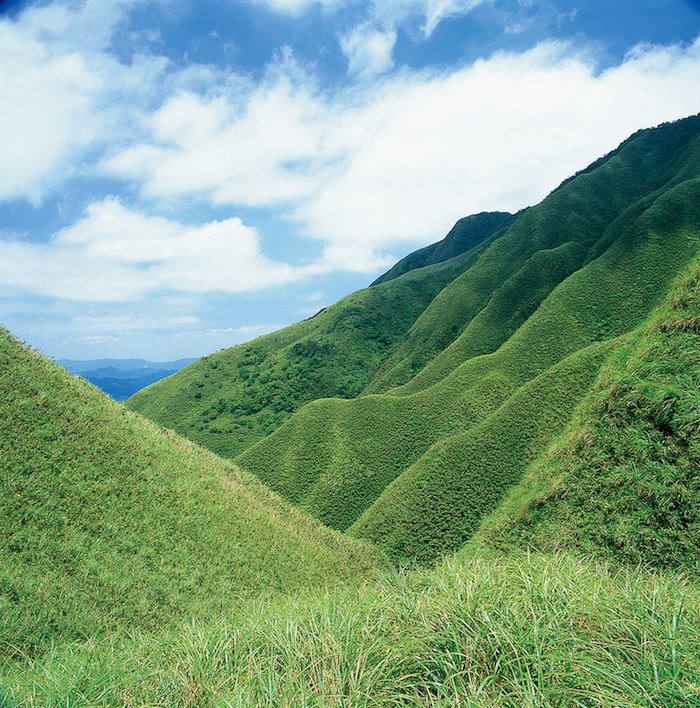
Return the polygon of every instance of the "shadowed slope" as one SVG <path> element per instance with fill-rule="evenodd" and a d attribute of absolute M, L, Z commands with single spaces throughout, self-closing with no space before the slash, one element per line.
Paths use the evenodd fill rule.
<path fill-rule="evenodd" d="M 411 253 L 399 261 L 388 271 L 375 280 L 372 286 L 391 280 L 412 270 L 445 261 L 467 251 L 485 241 L 512 223 L 516 216 L 506 212 L 483 212 L 460 219 L 442 240 Z"/>
<path fill-rule="evenodd" d="M 156 627 L 187 614 L 200 614 L 234 604 L 239 598 L 354 578 L 377 564 L 374 552 L 356 542 L 343 538 L 300 513 L 249 476 L 204 450 L 126 410 L 62 368 L 21 345 L 0 328 L 0 643 L 0 654 L 34 650 L 53 638 L 69 639 L 118 627 Z"/>

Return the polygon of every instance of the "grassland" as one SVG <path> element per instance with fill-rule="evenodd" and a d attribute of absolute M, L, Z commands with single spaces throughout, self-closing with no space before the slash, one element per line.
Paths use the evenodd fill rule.
<path fill-rule="evenodd" d="M 365 388 L 364 393 L 380 392 L 391 389 L 393 394 L 411 393 L 431 385 L 471 357 L 496 351 L 531 316 L 557 285 L 570 275 L 602 255 L 666 191 L 698 176 L 700 159 L 700 118 L 694 117 L 684 121 L 637 133 L 615 150 L 563 184 L 540 204 L 526 211 L 497 239 L 470 268 L 443 289 L 412 327 L 405 339 L 384 362 Z M 619 287 L 630 287 L 629 274 Z M 594 297 L 587 306 L 595 307 L 597 303 Z M 659 260 L 670 255 L 659 253 Z"/>
<path fill-rule="evenodd" d="M 567 548 L 629 563 L 681 569 L 700 574 L 700 263 L 696 262 L 646 323 L 627 338 L 606 363 L 591 393 L 585 398 L 563 435 L 552 443 L 549 450 L 532 465 L 495 514 L 480 531 L 476 542 L 503 550 L 524 545 L 540 550 Z"/>
<path fill-rule="evenodd" d="M 113 402 L 84 381 L 70 376 L 64 369 L 18 343 L 5 331 L 0 329 L 0 386 L 3 392 L 0 408 L 0 655 L 31 655 L 53 641 L 64 641 L 123 628 L 155 628 L 186 615 L 206 616 L 254 595 L 283 592 L 329 582 L 353 581 L 378 564 L 375 552 L 333 532 L 300 513 L 262 486 L 256 479 L 180 437 L 164 431 Z"/>
<path fill-rule="evenodd" d="M 164 426 L 175 430 L 224 457 L 233 457 L 277 428 L 295 411 L 305 403 L 328 396 L 351 398 L 360 393 L 371 375 L 439 291 L 478 258 L 482 248 L 478 239 L 488 237 L 491 233 L 482 227 L 472 239 L 476 244 L 449 260 L 412 271 L 388 282 L 354 293 L 309 319 L 256 340 L 206 357 L 175 375 L 146 388 L 128 400 L 128 406 Z M 501 220 L 497 219 L 486 223 L 496 229 Z"/>
<path fill-rule="evenodd" d="M 61 706 L 128 705 L 177 706 L 455 706 L 533 708 L 548 705 L 605 706 L 694 706 L 699 701 L 700 661 L 696 639 L 700 628 L 700 594 L 697 587 L 681 576 L 615 568 L 567 556 L 519 557 L 504 559 L 457 557 L 434 570 L 390 575 L 377 584 L 359 589 L 307 592 L 289 600 L 251 603 L 211 624 L 182 623 L 161 634 L 137 633 L 55 647 L 35 663 L 6 665 L 1 680 L 6 705 Z"/>
<path fill-rule="evenodd" d="M 377 543 L 395 559 L 432 560 L 466 542 L 478 525 L 562 428 L 594 379 L 607 344 L 638 326 L 665 295 L 671 282 L 698 252 L 697 226 L 700 221 L 700 181 L 695 177 L 700 167 L 696 121 L 693 133 L 683 124 L 684 141 L 665 135 L 677 126 L 642 134 L 599 165 L 567 183 L 540 206 L 529 210 L 492 244 L 459 280 L 496 258 L 505 263 L 516 245 L 528 253 L 533 247 L 523 236 L 547 245 L 500 287 L 454 342 L 407 384 L 384 395 L 368 395 L 352 400 L 320 400 L 305 406 L 274 432 L 236 459 L 264 482 L 329 525 Z M 633 202 L 620 201 L 606 226 L 602 205 L 593 198 L 591 211 L 560 206 L 591 193 L 601 201 L 618 178 L 624 180 Z M 587 233 L 585 214 L 596 231 L 586 238 L 586 251 L 570 261 L 565 254 L 579 251 L 581 245 L 552 246 L 552 233 L 560 240 Z M 652 180 L 639 175 L 639 160 L 658 169 L 672 144 L 671 168 L 654 172 Z M 580 229 L 562 234 L 562 212 L 571 210 Z M 584 264 L 566 275 L 578 258 Z"/>
<path fill-rule="evenodd" d="M 244 394 L 250 378 L 281 387 L 295 347 L 325 338 L 346 348 L 343 352 L 305 353 L 292 381 L 302 382 L 312 364 L 333 379 L 349 356 L 372 350 L 377 357 L 358 365 L 354 386 L 384 391 L 350 398 L 297 399 L 279 419 L 252 418 L 250 436 L 228 444 L 249 472 L 127 410 L 0 331 L 0 700 L 2 706 L 507 706 L 699 706 L 700 698 L 700 117 L 634 136 L 500 231 L 456 258 L 405 273 L 353 296 L 309 321 L 207 360 L 171 379 L 172 396 L 155 385 L 153 403 L 186 405 L 193 390 L 205 406 L 245 361 L 232 391 Z M 410 315 L 376 326 L 395 337 L 373 350 L 363 339 L 383 297 L 394 305 L 432 281 Z M 382 389 L 413 369 L 394 357 L 404 346 L 428 362 L 400 388 Z M 182 391 L 189 370 L 210 381 Z M 446 324 L 457 331 L 440 330 L 437 354 L 428 334 Z"/>

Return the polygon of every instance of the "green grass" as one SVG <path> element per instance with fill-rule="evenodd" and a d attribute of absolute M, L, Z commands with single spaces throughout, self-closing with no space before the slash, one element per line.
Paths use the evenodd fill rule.
<path fill-rule="evenodd" d="M 119 628 L 155 628 L 186 615 L 204 616 L 240 602 L 243 598 L 356 579 L 380 564 L 375 551 L 332 532 L 302 514 L 261 485 L 255 478 L 174 434 L 159 430 L 155 425 L 118 405 L 79 378 L 20 344 L 0 328 L 0 567 L 0 654 L 32 654 L 52 641 L 63 641 Z"/>
<path fill-rule="evenodd" d="M 449 374 L 466 359 L 494 351 L 518 330 L 557 285 L 569 275 L 602 255 L 657 198 L 678 184 L 697 177 L 700 172 L 700 117 L 695 117 L 639 133 L 624 142 L 618 149 L 566 182 L 540 204 L 525 211 L 502 236 L 494 241 L 475 263 L 441 292 L 411 328 L 407 337 L 385 361 L 365 388 L 365 392 L 381 392 L 401 384 L 405 386 L 391 389 L 394 394 L 412 393 L 427 387 Z M 594 297 L 589 306 L 597 304 Z"/>
<path fill-rule="evenodd" d="M 484 515 L 493 511 L 504 494 L 561 429 L 593 381 L 601 361 L 596 343 L 611 342 L 639 325 L 665 295 L 672 280 L 697 253 L 700 216 L 700 181 L 694 176 L 700 169 L 696 120 L 641 134 L 597 167 L 572 180 L 538 207 L 531 208 L 488 248 L 464 275 L 443 291 L 424 316 L 446 292 L 496 254 L 504 262 L 515 248 L 510 235 L 518 233 L 518 249 L 529 252 L 534 246 L 523 238 L 551 246 L 552 233 L 563 240 L 560 201 L 573 190 L 580 202 L 576 223 L 601 222 L 583 256 L 567 245 L 540 250 L 493 294 L 489 301 L 458 338 L 406 386 L 382 395 L 370 395 L 351 400 L 318 400 L 301 409 L 272 434 L 244 452 L 236 461 L 277 491 L 332 526 L 373 541 L 397 560 L 416 558 L 428 562 L 466 542 Z M 668 150 L 675 127 L 685 137 L 666 170 L 644 177 L 639 164 L 658 165 L 664 157 L 651 149 Z M 623 198 L 608 196 L 619 178 L 625 191 L 630 173 L 632 184 L 647 184 L 651 190 L 623 208 Z M 605 227 L 599 201 L 618 202 L 620 213 Z M 525 218 L 531 229 L 519 231 Z M 578 258 L 582 265 L 569 274 Z"/>
<path fill-rule="evenodd" d="M 228 458 L 237 456 L 276 429 L 304 404 L 325 397 L 353 398 L 363 393 L 411 393 L 434 384 L 468 358 L 495 351 L 524 323 L 560 282 L 605 251 L 628 220 L 635 218 L 660 191 L 697 173 L 697 155 L 689 156 L 689 147 L 698 134 L 698 117 L 640 133 L 560 187 L 542 204 L 522 212 L 504 232 L 511 215 L 481 214 L 461 220 L 443 241 L 409 255 L 380 279 L 378 285 L 357 292 L 305 322 L 214 355 L 134 395 L 127 406 Z M 439 263 L 416 269 L 418 265 L 437 259 Z M 463 253 L 442 262 L 463 248 Z"/>
<path fill-rule="evenodd" d="M 0 664 L 6 706 L 143 705 L 178 706 L 455 706 L 533 708 L 546 705 L 605 706 L 693 706 L 700 702 L 700 657 L 697 640 L 700 624 L 700 592 L 682 576 L 613 569 L 603 564 L 563 556 L 521 557 L 507 559 L 457 558 L 434 570 L 390 576 L 378 584 L 359 589 L 305 593 L 287 601 L 253 602 L 211 624 L 187 622 L 160 634 L 116 635 L 54 648 L 34 662 Z"/>
<path fill-rule="evenodd" d="M 629 337 L 605 366 L 594 388 L 581 405 L 567 430 L 530 469 L 502 506 L 479 533 L 478 542 L 504 549 L 525 545 L 539 549 L 572 548 L 629 562 L 700 571 L 700 354 L 700 266 L 697 262 L 683 277 L 651 319 Z"/>
<path fill-rule="evenodd" d="M 207 447 L 221 456 L 233 457 L 275 429 L 303 404 L 327 396 L 354 397 L 362 390 L 371 375 L 437 293 L 478 257 L 481 246 L 477 243 L 469 250 L 446 261 L 409 272 L 388 282 L 356 292 L 307 320 L 256 340 L 206 357 L 183 370 L 142 390 L 128 400 L 127 406 Z M 482 228 L 479 237 L 489 234 Z M 495 229 L 500 222 L 496 219 L 492 225 Z"/>
<path fill-rule="evenodd" d="M 470 250 L 476 246 L 489 240 L 497 233 L 512 223 L 517 216 L 506 212 L 483 212 L 460 219 L 442 240 L 413 252 L 400 260 L 388 271 L 375 280 L 371 285 L 376 285 L 398 277 L 412 270 L 448 260 Z"/>

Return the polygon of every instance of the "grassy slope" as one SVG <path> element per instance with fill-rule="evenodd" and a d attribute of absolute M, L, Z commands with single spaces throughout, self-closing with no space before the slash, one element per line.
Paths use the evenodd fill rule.
<path fill-rule="evenodd" d="M 563 424 L 595 376 L 600 357 L 582 351 L 597 342 L 611 340 L 638 325 L 665 293 L 670 281 L 697 251 L 697 225 L 700 221 L 700 182 L 691 178 L 700 162 L 691 147 L 674 167 L 672 183 L 628 207 L 598 238 L 600 244 L 589 249 L 589 262 L 555 288 L 522 327 L 495 353 L 468 358 L 447 376 L 436 376 L 433 385 L 409 395 L 366 396 L 352 401 L 322 400 L 308 405 L 267 438 L 244 453 L 238 460 L 266 483 L 333 526 L 370 539 L 386 548 L 394 557 L 415 556 L 427 560 L 461 545 L 472 533 L 482 515 L 492 511 L 502 495 Z M 648 160 L 649 133 L 644 133 L 645 151 L 633 141 L 614 158 L 631 165 L 614 167 L 616 173 L 639 172 L 639 160 Z M 507 299 L 505 295 L 476 331 L 492 333 Z M 581 178 L 590 192 L 596 169 L 565 185 L 572 190 Z M 604 169 L 599 189 L 610 188 L 609 160 L 597 169 Z M 658 149 L 667 149 L 668 140 L 651 141 Z M 526 283 L 538 283 L 529 267 Z M 509 282 L 507 292 L 520 292 Z M 470 338 L 471 327 L 459 339 Z"/>
<path fill-rule="evenodd" d="M 483 400 L 494 393 L 489 387 L 503 386 L 502 375 L 537 367 L 588 343 L 627 331 L 643 320 L 665 291 L 670 280 L 698 252 L 697 225 L 700 221 L 700 180 L 674 189 L 645 214 L 628 236 L 616 242 L 606 254 L 565 281 L 506 345 L 493 355 L 469 360 L 437 385 L 426 390 L 424 396 L 437 389 L 447 391 L 475 381 L 481 369 L 482 379 L 469 394 Z M 475 528 L 481 515 L 494 509 L 501 495 L 523 472 L 536 450 L 526 447 L 528 454 L 519 454 L 524 445 L 531 445 L 531 429 L 549 416 L 548 408 L 558 406 L 559 399 L 545 392 L 528 408 L 513 397 L 504 404 L 511 423 L 502 427 L 499 440 L 490 440 L 488 430 L 474 429 L 470 435 L 445 439 L 400 475 L 358 521 L 351 531 L 385 546 L 395 555 L 400 555 L 403 541 L 412 553 L 429 560 L 437 551 L 452 550 L 464 542 Z M 558 383 L 567 393 L 577 380 L 572 373 Z M 554 368 L 538 375 L 550 384 L 554 383 Z M 551 439 L 557 428 L 554 424 L 545 428 Z M 406 398 L 408 407 L 416 396 Z M 495 366 L 483 368 L 492 359 Z M 578 388 L 577 397 L 586 389 Z"/>
<path fill-rule="evenodd" d="M 64 640 L 120 627 L 156 627 L 189 613 L 198 614 L 234 604 L 242 597 L 353 578 L 377 564 L 374 552 L 325 528 L 298 512 L 254 479 L 202 449 L 122 408 L 85 382 L 69 375 L 64 369 L 19 344 L 5 330 L 0 330 L 0 569 L 0 654 L 32 652 L 52 638 Z"/>
<path fill-rule="evenodd" d="M 106 638 L 57 644 L 34 662 L 0 652 L 0 702 L 4 705 L 279 705 L 324 706 L 369 705 L 532 707 L 547 705 L 658 706 L 700 705 L 700 592 L 696 577 L 626 568 L 558 554 L 473 557 L 474 549 L 497 545 L 569 546 L 635 563 L 692 568 L 697 548 L 700 333 L 700 274 L 697 261 L 641 328 L 610 341 L 622 304 L 635 308 L 632 319 L 645 308 L 625 289 L 602 299 L 600 340 L 577 350 L 575 344 L 591 322 L 569 321 L 575 351 L 519 388 L 514 397 L 526 401 L 541 384 L 564 396 L 568 371 L 582 373 L 581 361 L 600 358 L 612 348 L 592 393 L 584 399 L 569 427 L 529 469 L 525 479 L 465 551 L 433 569 L 391 575 L 377 583 L 356 588 L 306 589 L 294 598 L 238 603 L 212 622 L 186 622 L 160 633 L 118 631 Z M 622 282 L 636 274 L 646 298 L 655 299 L 646 268 L 654 255 L 659 267 L 697 242 L 697 185 L 683 184 L 648 207 L 616 248 L 611 239 L 588 267 L 556 289 L 542 307 L 552 316 L 578 306 L 589 282 L 614 283 L 615 248 L 629 251 L 629 269 L 618 272 Z M 541 310 L 495 355 L 481 357 L 458 368 L 478 383 L 490 361 L 509 347 L 525 346 L 528 326 L 547 332 Z M 363 400 L 419 401 L 420 395 L 369 397 Z M 540 413 L 534 404 L 521 419 L 528 427 Z M 500 371 L 486 380 L 485 390 L 504 379 Z M 473 399 L 467 387 L 462 404 Z M 661 284 L 674 266 L 658 276 Z"/>
<path fill-rule="evenodd" d="M 438 292 L 477 258 L 480 248 L 476 247 L 445 262 L 412 271 L 389 282 L 354 293 L 310 319 L 256 340 L 204 358 L 174 375 L 139 392 L 127 402 L 129 407 L 205 446 L 224 457 L 233 457 L 276 428 L 304 403 L 327 396 L 352 397 L 358 394 L 374 371 Z"/>
<path fill-rule="evenodd" d="M 496 240 L 474 264 L 440 293 L 411 328 L 405 340 L 384 362 L 365 388 L 365 393 L 377 393 L 405 383 L 404 387 L 392 390 L 393 394 L 410 393 L 431 385 L 470 357 L 494 351 L 515 332 L 560 281 L 604 251 L 629 221 L 645 208 L 645 200 L 653 199 L 655 191 L 668 185 L 669 181 L 687 178 L 679 163 L 691 164 L 691 174 L 696 174 L 699 157 L 689 159 L 687 146 L 700 133 L 700 118 L 694 118 L 635 134 L 614 151 L 566 182 L 540 204 L 522 213 L 504 235 Z"/>
<path fill-rule="evenodd" d="M 700 701 L 700 657 L 696 648 L 700 622 L 700 590 L 683 577 L 622 570 L 560 556 L 555 558 L 455 559 L 437 569 L 388 578 L 380 584 L 357 590 L 306 593 L 289 601 L 249 605 L 211 625 L 185 624 L 166 634 L 61 646 L 35 664 L 0 665 L 0 692 L 4 688 L 6 704 L 51 706 L 84 705 L 378 706 L 461 706 L 535 708 L 542 706 L 692 706 Z"/>
<path fill-rule="evenodd" d="M 605 366 L 591 394 L 586 398 L 566 431 L 531 468 L 492 518 L 480 530 L 477 541 L 505 550 L 522 544 L 542 549 L 569 547 L 630 562 L 700 571 L 700 264 L 696 264 L 649 321 L 631 335 Z"/>
<path fill-rule="evenodd" d="M 505 212 L 483 212 L 460 219 L 442 240 L 413 252 L 400 260 L 388 271 L 375 280 L 371 285 L 375 285 L 398 277 L 409 271 L 448 260 L 467 251 L 492 237 L 496 233 L 505 228 L 515 219 L 515 215 Z"/>

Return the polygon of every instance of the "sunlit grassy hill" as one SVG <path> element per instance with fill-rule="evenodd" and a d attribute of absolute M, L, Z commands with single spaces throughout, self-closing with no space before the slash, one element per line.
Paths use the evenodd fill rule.
<path fill-rule="evenodd" d="M 357 361 L 367 390 L 406 376 L 396 353 L 406 346 L 429 363 L 401 387 L 349 399 L 319 398 L 275 418 L 251 418 L 251 437 L 230 443 L 232 450 L 258 439 L 238 457 L 249 473 L 122 407 L 0 331 L 0 706 L 483 706 L 487 708 L 558 706 L 699 706 L 700 685 L 700 119 L 694 118 L 638 134 L 461 257 L 415 270 L 355 294 L 312 320 L 201 362 L 147 392 L 178 420 L 193 391 L 204 406 L 211 390 L 223 390 L 232 371 L 246 370 L 230 390 L 244 393 L 249 379 L 282 387 L 294 346 L 322 337 L 346 349 L 316 357 L 308 350 L 294 380 L 311 365 L 338 377 L 350 354 L 371 350 L 385 363 L 371 370 Z M 370 350 L 360 331 L 341 326 L 352 311 L 362 322 L 381 311 L 382 292 L 395 306 L 409 292 L 427 292 L 390 344 Z M 296 504 L 347 534 L 331 530 L 266 488 L 258 477 Z M 386 568 L 384 554 L 399 567 Z"/>
<path fill-rule="evenodd" d="M 130 412 L 49 360 L 23 346 L 0 328 L 0 621 L 0 655 L 31 654 L 51 641 L 65 641 L 121 628 L 157 628 L 186 616 L 203 616 L 233 606 L 244 598 L 357 578 L 378 564 L 375 552 L 331 531 L 295 510 L 252 477 L 212 454 Z"/>
<path fill-rule="evenodd" d="M 661 565 L 692 572 L 699 537 L 697 476 L 699 336 L 698 332 L 700 265 L 697 260 L 640 329 L 619 340 L 563 436 L 529 469 L 518 494 L 514 491 L 464 550 L 432 569 L 387 574 L 361 587 L 299 587 L 296 596 L 234 601 L 222 598 L 220 613 L 203 621 L 183 621 L 155 630 L 136 628 L 83 640 L 58 635 L 34 661 L 8 651 L 0 655 L 0 699 L 4 705 L 227 705 L 378 706 L 472 705 L 492 708 L 553 705 L 612 706 L 695 706 L 700 700 L 700 594 L 695 573 L 648 572 L 642 565 Z M 524 546 L 571 548 L 631 563 L 631 567 L 567 555 L 522 554 Z M 497 545 L 508 553 L 493 557 L 487 549 Z"/>
<path fill-rule="evenodd" d="M 233 457 L 274 430 L 302 405 L 316 399 L 331 396 L 350 398 L 358 395 L 382 361 L 389 355 L 436 294 L 478 258 L 484 244 L 511 216 L 483 214 L 467 226 L 455 227 L 462 238 L 452 240 L 436 263 L 410 271 L 388 282 L 356 292 L 304 321 L 282 330 L 204 358 L 175 375 L 139 391 L 127 402 L 129 407 L 226 457 Z"/>
<path fill-rule="evenodd" d="M 595 379 L 601 363 L 624 335 L 639 325 L 666 294 L 669 285 L 697 253 L 700 218 L 700 120 L 695 118 L 638 134 L 610 156 L 568 182 L 539 205 L 527 211 L 483 252 L 474 264 L 442 292 L 420 317 L 424 320 L 455 287 L 464 296 L 464 282 L 488 284 L 492 293 L 452 300 L 452 308 L 473 313 L 459 337 L 404 386 L 386 393 L 349 400 L 319 400 L 304 407 L 272 434 L 242 454 L 237 460 L 271 487 L 336 528 L 370 540 L 387 550 L 394 559 L 413 558 L 428 561 L 461 546 L 562 428 Z"/>

